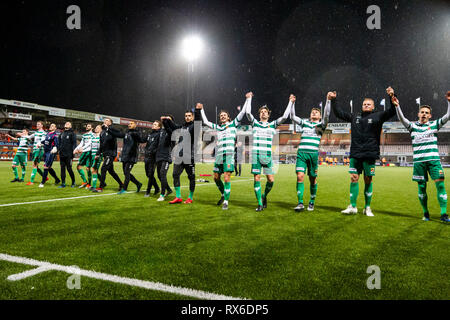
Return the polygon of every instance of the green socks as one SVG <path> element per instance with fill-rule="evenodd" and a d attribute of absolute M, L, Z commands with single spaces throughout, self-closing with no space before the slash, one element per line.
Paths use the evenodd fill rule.
<path fill-rule="evenodd" d="M 441 209 L 441 215 L 445 214 L 447 211 L 447 194 L 445 188 L 444 181 L 439 181 L 435 183 L 436 185 L 438 201 Z"/>
<path fill-rule="evenodd" d="M 365 196 L 365 208 L 370 207 L 370 205 L 372 198 L 373 190 L 373 186 L 372 182 L 369 184 L 365 184 L 364 194 Z M 356 204 L 356 201 L 355 202 Z"/>
<path fill-rule="evenodd" d="M 30 182 L 34 183 L 35 175 L 36 177 L 37 168 L 33 168 L 32 171 L 30 179 Z"/>
<path fill-rule="evenodd" d="M 254 189 L 255 193 L 258 203 L 258 205 L 262 206 L 262 201 L 261 186 L 261 182 L 259 181 L 254 181 Z"/>
<path fill-rule="evenodd" d="M 193 197 L 194 191 L 190 191 L 189 195 L 189 199 L 193 200 Z"/>
<path fill-rule="evenodd" d="M 78 171 L 82 179 L 83 183 L 87 183 L 86 177 L 83 170 L 81 169 L 76 170 Z"/>
<path fill-rule="evenodd" d="M 356 207 L 356 204 L 359 191 L 359 183 L 357 182 L 351 182 L 350 187 L 350 202 L 352 206 L 352 207 Z"/>
<path fill-rule="evenodd" d="M 17 179 L 19 179 L 18 175 L 18 171 L 17 167 L 12 167 L 12 168 L 14 175 L 15 179 L 19 180 Z"/>
<path fill-rule="evenodd" d="M 95 188 L 96 188 L 97 181 L 98 177 L 98 174 L 93 174 L 92 183 L 92 187 Z"/>
<path fill-rule="evenodd" d="M 230 197 L 231 187 L 231 182 L 225 182 L 224 187 L 224 200 L 227 201 L 228 201 Z"/>
<path fill-rule="evenodd" d="M 24 166 L 20 167 L 22 168 L 22 174 L 21 178 L 23 181 L 26 173 L 26 167 Z"/>
<path fill-rule="evenodd" d="M 274 184 L 274 182 L 266 182 L 265 190 L 264 193 L 264 197 L 267 197 L 268 193 L 271 191 Z"/>
<path fill-rule="evenodd" d="M 220 180 L 216 180 L 215 182 L 219 190 L 222 195 L 224 194 L 224 185 L 222 181 L 223 180 L 218 179 Z"/>
<path fill-rule="evenodd" d="M 298 203 L 303 203 L 304 184 L 303 182 L 297 182 L 297 191 Z"/>
<path fill-rule="evenodd" d="M 310 203 L 314 204 L 315 202 L 315 200 L 317 192 L 318 185 L 317 183 L 313 185 L 310 185 L 310 193 L 311 197 L 310 199 Z"/>
<path fill-rule="evenodd" d="M 176 194 L 176 198 L 181 198 L 181 188 L 179 187 L 174 187 Z"/>
<path fill-rule="evenodd" d="M 423 213 L 427 213 L 428 212 L 427 201 L 428 200 L 426 190 L 426 182 L 421 182 L 419 183 L 418 184 L 418 197 L 423 210 Z"/>

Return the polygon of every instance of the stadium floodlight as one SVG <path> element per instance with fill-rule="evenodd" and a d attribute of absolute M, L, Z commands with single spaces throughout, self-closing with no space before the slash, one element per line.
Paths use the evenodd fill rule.
<path fill-rule="evenodd" d="M 203 42 L 201 38 L 197 36 L 189 36 L 184 39 L 182 43 L 182 53 L 185 58 L 190 62 L 192 62 L 199 58 L 203 50 Z"/>

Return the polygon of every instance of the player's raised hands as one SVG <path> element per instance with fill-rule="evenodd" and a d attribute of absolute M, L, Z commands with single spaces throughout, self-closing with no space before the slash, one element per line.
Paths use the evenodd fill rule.
<path fill-rule="evenodd" d="M 247 92 L 249 93 L 245 93 L 247 94 L 245 95 L 247 99 L 253 97 L 253 93 L 251 92 Z"/>
<path fill-rule="evenodd" d="M 397 97 L 393 96 L 391 98 L 392 104 L 396 107 L 400 106 L 399 105 L 399 101 Z"/>
<path fill-rule="evenodd" d="M 331 91 L 327 93 L 327 100 L 331 100 L 335 99 L 337 95 L 336 91 L 331 92 Z"/>
<path fill-rule="evenodd" d="M 296 100 L 296 96 L 292 94 L 291 94 L 289 98 L 289 99 L 293 104 Z"/>
<path fill-rule="evenodd" d="M 387 94 L 392 98 L 394 95 L 394 90 L 393 88 L 389 86 L 386 90 Z"/>
<path fill-rule="evenodd" d="M 450 91 L 447 91 L 446 96 L 447 99 L 450 103 Z"/>
<path fill-rule="evenodd" d="M 199 103 L 196 104 L 196 109 L 203 109 L 203 104 Z"/>

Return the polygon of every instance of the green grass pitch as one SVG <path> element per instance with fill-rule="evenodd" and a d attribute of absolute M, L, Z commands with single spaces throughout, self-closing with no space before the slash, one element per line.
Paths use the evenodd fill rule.
<path fill-rule="evenodd" d="M 0 207 L 0 253 L 23 257 L 115 275 L 167 284 L 230 296 L 254 299 L 448 299 L 450 291 L 448 267 L 450 263 L 450 226 L 439 222 L 439 211 L 434 183 L 429 183 L 428 190 L 431 222 L 423 222 L 417 195 L 417 184 L 411 181 L 412 168 L 376 168 L 372 206 L 375 217 L 371 218 L 361 215 L 364 201 L 362 180 L 360 186 L 357 215 L 345 216 L 339 212 L 348 205 L 349 177 L 346 167 L 320 167 L 316 211 L 295 213 L 293 208 L 296 204 L 296 179 L 293 165 L 280 165 L 268 203 L 269 207 L 261 213 L 255 212 L 256 204 L 250 167 L 245 164 L 242 177 L 232 177 L 230 209 L 225 211 L 215 205 L 220 195 L 211 177 L 209 183 L 198 183 L 193 204 L 170 205 L 166 202 L 156 202 L 157 197 L 144 198 L 143 192 Z M 0 260 L 0 299 L 190 299 L 188 297 L 81 277 L 81 289 L 69 290 L 66 285 L 68 274 L 51 270 L 19 281 L 10 281 L 5 278 L 35 267 Z M 15 203 L 91 195 L 90 191 L 70 188 L 57 189 L 51 178 L 44 188 L 9 182 L 13 177 L 9 162 L 0 162 L 0 204 Z M 368 290 L 366 283 L 368 276 L 367 267 L 375 264 L 381 269 L 381 289 Z M 139 162 L 133 171 L 138 180 L 147 185 L 143 164 Z M 104 194 L 118 191 L 116 183 L 109 176 Z M 197 173 L 212 173 L 212 164 L 197 165 Z M 184 200 L 188 193 L 187 176 L 182 174 L 182 193 Z M 305 184 L 305 203 L 309 198 L 309 180 Z M 26 178 L 28 182 L 32 166 L 29 162 Z M 59 176 L 59 162 L 53 165 Z M 130 182 L 129 192 L 136 189 Z M 118 162 L 115 171 L 122 172 Z M 172 180 L 170 171 L 168 177 L 171 186 Z"/>

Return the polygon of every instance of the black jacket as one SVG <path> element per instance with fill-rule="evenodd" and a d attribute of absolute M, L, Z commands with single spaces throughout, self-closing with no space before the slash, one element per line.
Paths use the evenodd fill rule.
<path fill-rule="evenodd" d="M 73 159 L 74 156 L 73 153 L 77 145 L 77 142 L 76 135 L 72 129 L 68 129 L 70 130 L 65 130 L 60 134 L 59 139 L 59 153 L 60 157 L 63 157 Z"/>
<path fill-rule="evenodd" d="M 121 156 L 121 162 L 129 162 L 136 163 L 138 159 L 138 151 L 139 143 L 146 142 L 146 140 L 141 137 L 139 133 L 136 129 L 128 129 L 126 133 L 122 133 L 122 132 L 117 130 L 109 131 L 114 136 L 117 138 L 124 138 L 123 145 Z"/>
<path fill-rule="evenodd" d="M 182 147 L 183 145 L 184 134 L 185 136 L 187 132 L 190 136 L 191 141 L 190 142 L 191 145 L 190 150 L 191 157 L 190 158 L 190 162 L 185 164 L 193 164 L 194 162 L 194 123 L 193 121 L 188 123 L 184 122 L 182 125 L 178 125 L 173 122 L 173 121 L 165 119 L 163 122 L 164 123 L 164 127 L 170 127 L 171 132 L 172 130 L 172 136 L 174 131 L 176 130 L 180 130 L 180 135 L 177 143 L 180 148 L 178 154 L 174 154 L 173 156 L 177 158 L 182 159 L 183 157 L 184 151 Z M 177 160 L 176 163 L 178 162 Z"/>
<path fill-rule="evenodd" d="M 109 156 L 115 158 L 117 155 L 117 139 L 113 132 L 117 135 L 120 131 L 110 127 L 102 126 L 102 131 L 100 134 L 100 143 L 99 152 L 97 152 L 105 157 Z"/>
<path fill-rule="evenodd" d="M 350 157 L 360 159 L 379 159 L 380 151 L 380 136 L 383 123 L 385 122 L 396 114 L 395 108 L 392 104 L 389 96 L 386 100 L 390 104 L 388 109 L 386 111 L 372 112 L 363 112 L 358 114 L 354 114 L 344 111 L 337 106 L 336 99 L 331 101 L 331 106 L 333 111 L 337 118 L 338 118 L 351 123 L 351 140 Z"/>
<path fill-rule="evenodd" d="M 159 138 L 157 150 L 156 155 L 156 162 L 163 161 L 169 162 L 170 163 L 172 162 L 171 155 L 172 144 L 171 139 L 172 130 L 168 127 L 169 128 L 163 128 L 159 130 Z"/>
<path fill-rule="evenodd" d="M 145 159 L 154 159 L 156 158 L 156 154 L 158 147 L 160 132 L 160 130 L 151 130 L 153 131 L 149 133 L 147 137 L 147 143 L 145 147 Z"/>

